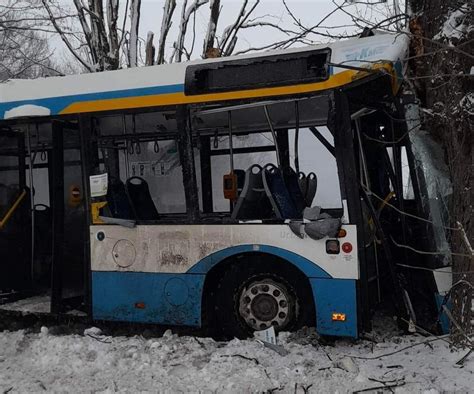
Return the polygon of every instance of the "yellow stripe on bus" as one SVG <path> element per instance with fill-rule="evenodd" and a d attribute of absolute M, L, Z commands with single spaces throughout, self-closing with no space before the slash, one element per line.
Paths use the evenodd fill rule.
<path fill-rule="evenodd" d="M 356 79 L 367 76 L 367 72 L 348 70 L 331 76 L 328 80 L 315 83 L 303 84 L 280 87 L 264 88 L 209 94 L 187 96 L 182 92 L 176 93 L 152 95 L 79 102 L 70 105 L 63 110 L 60 114 L 68 114 L 107 111 L 160 106 L 186 104 L 245 99 L 288 95 L 301 94 L 331 89 L 345 85 Z M 380 64 L 378 69 L 382 68 L 392 73 L 392 65 L 386 64 L 382 66 Z"/>

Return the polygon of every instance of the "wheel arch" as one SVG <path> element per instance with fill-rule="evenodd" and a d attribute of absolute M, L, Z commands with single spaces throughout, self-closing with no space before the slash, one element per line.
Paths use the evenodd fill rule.
<path fill-rule="evenodd" d="M 242 269 L 247 269 L 249 265 L 260 265 L 282 276 L 304 296 L 304 301 L 310 310 L 310 318 L 307 325 L 315 325 L 316 306 L 312 291 L 312 287 L 308 273 L 316 274 L 320 277 L 331 278 L 328 274 L 317 266 L 300 256 L 296 255 L 300 259 L 292 259 L 284 258 L 285 254 L 277 253 L 271 249 L 261 248 L 257 250 L 253 249 L 236 250 L 232 253 L 220 259 L 215 259 L 201 265 L 198 272 L 205 268 L 206 270 L 201 302 L 202 302 L 202 309 L 201 314 L 204 325 L 212 325 L 212 315 L 211 311 L 213 307 L 214 297 L 221 278 L 225 273 L 233 267 L 242 267 Z"/>
<path fill-rule="evenodd" d="M 328 279 L 333 278 L 326 271 L 313 262 L 298 254 L 278 247 L 266 245 L 238 245 L 215 252 L 206 256 L 190 268 L 187 272 L 189 274 L 203 274 L 207 276 L 210 272 L 218 266 L 229 264 L 229 262 L 236 259 L 240 256 L 246 254 L 260 254 L 263 256 L 270 256 L 284 261 L 293 266 L 301 272 L 308 278 L 323 278 Z"/>

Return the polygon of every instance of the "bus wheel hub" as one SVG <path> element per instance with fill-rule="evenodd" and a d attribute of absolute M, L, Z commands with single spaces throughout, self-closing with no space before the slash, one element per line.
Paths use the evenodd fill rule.
<path fill-rule="evenodd" d="M 282 329 L 288 324 L 290 317 L 291 298 L 286 288 L 282 285 L 269 280 L 264 280 L 251 283 L 248 287 L 244 288 L 240 296 L 239 305 L 239 313 L 243 320 L 254 330 L 263 330 L 273 326 L 277 329 Z"/>

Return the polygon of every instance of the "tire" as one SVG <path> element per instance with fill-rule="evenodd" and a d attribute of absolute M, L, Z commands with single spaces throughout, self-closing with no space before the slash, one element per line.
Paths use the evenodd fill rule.
<path fill-rule="evenodd" d="M 274 326 L 275 331 L 290 331 L 300 328 L 305 325 L 314 325 L 314 306 L 311 298 L 308 302 L 307 286 L 296 286 L 298 279 L 281 268 L 282 264 L 274 264 L 263 262 L 258 258 L 250 256 L 244 260 L 231 265 L 222 276 L 214 297 L 213 317 L 215 332 L 219 338 L 231 339 L 235 337 L 242 339 L 251 336 L 254 331 L 261 330 Z M 276 267 L 281 267 L 277 271 Z"/>

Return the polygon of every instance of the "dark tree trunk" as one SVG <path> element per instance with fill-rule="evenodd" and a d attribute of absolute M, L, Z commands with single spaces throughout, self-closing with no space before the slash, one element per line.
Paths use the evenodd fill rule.
<path fill-rule="evenodd" d="M 473 3 L 465 0 L 410 0 L 414 16 L 409 24 L 412 36 L 410 75 L 424 111 L 424 126 L 444 147 L 446 161 L 449 167 L 453 188 L 453 193 L 450 208 L 451 226 L 456 227 L 459 221 L 463 227 L 467 238 L 473 246 L 474 225 L 473 208 L 474 195 L 473 174 L 474 170 L 473 151 L 474 97 L 474 76 L 469 75 L 474 64 L 474 29 L 469 29 L 473 24 L 474 14 Z M 452 293 L 453 311 L 454 317 L 461 326 L 462 331 L 453 326 L 452 331 L 455 339 L 464 340 L 462 330 L 469 334 L 473 332 L 471 321 L 474 317 L 473 309 L 474 259 L 453 254 L 454 283 L 462 280 L 466 281 L 453 287 Z M 470 255 L 467 244 L 463 239 L 462 231 L 450 231 L 452 252 Z M 439 34 L 448 18 L 455 30 L 455 37 L 446 38 Z"/>

